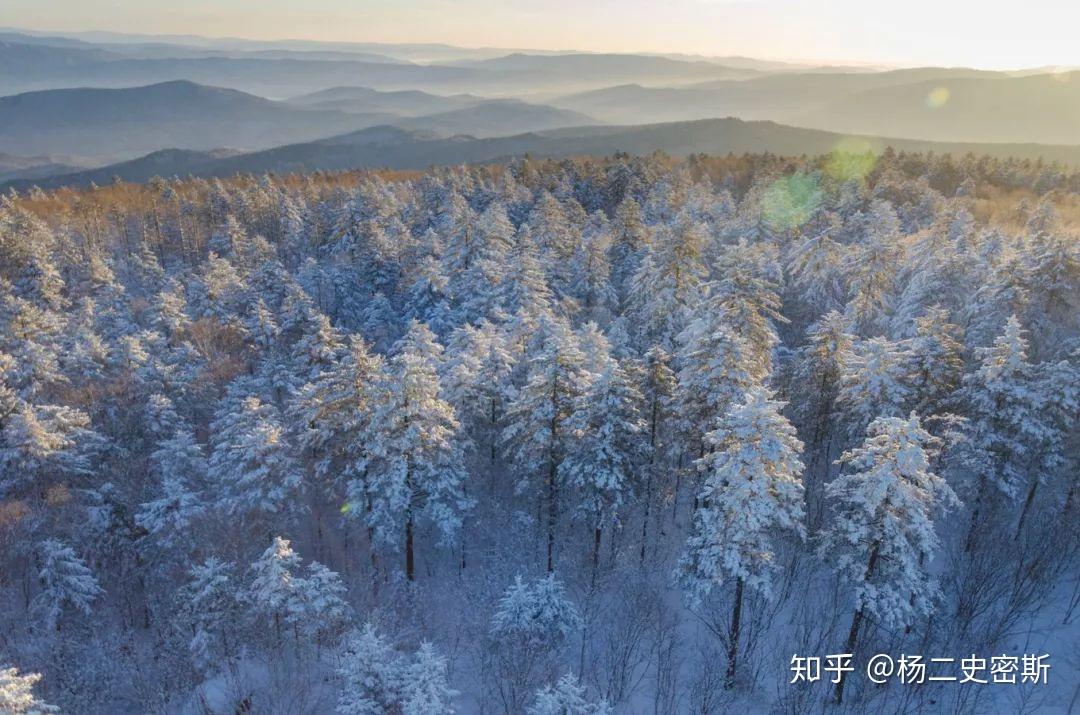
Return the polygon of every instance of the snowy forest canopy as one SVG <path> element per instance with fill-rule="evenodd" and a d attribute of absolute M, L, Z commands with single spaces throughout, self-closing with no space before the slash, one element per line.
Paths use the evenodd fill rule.
<path fill-rule="evenodd" d="M 530 713 L 913 712 L 1033 712 L 1075 700 L 1080 611 L 1077 413 L 1080 408 L 1080 176 L 1028 162 L 886 153 L 882 156 L 580 159 L 390 174 L 385 172 L 177 181 L 5 196 L 0 210 L 0 710 L 13 712 Z M 1048 685 L 872 685 L 856 671 L 842 685 L 791 683 L 791 656 L 849 652 L 959 657 L 1050 652 Z"/>

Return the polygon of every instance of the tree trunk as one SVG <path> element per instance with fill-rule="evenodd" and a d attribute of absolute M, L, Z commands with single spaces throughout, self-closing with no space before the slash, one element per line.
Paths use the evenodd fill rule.
<path fill-rule="evenodd" d="M 1031 484 L 1020 514 L 1016 531 L 1016 538 L 1019 539 L 1027 518 L 1031 506 L 1035 498 L 1039 482 L 1038 475 L 1032 479 Z"/>
<path fill-rule="evenodd" d="M 496 444 L 498 432 L 496 428 L 497 421 L 496 418 L 496 402 L 493 397 L 490 402 L 490 414 L 489 419 L 492 426 L 492 431 L 490 441 L 490 464 L 494 464 L 496 457 Z"/>
<path fill-rule="evenodd" d="M 601 516 L 598 512 L 596 516 L 596 523 L 594 529 L 594 538 L 592 552 L 592 563 L 591 586 L 595 588 L 599 564 L 602 533 Z"/>
<path fill-rule="evenodd" d="M 728 665 L 724 687 L 729 690 L 734 687 L 735 682 L 738 646 L 741 628 L 741 616 L 743 597 L 744 582 L 742 578 L 737 578 L 731 622 L 729 632 L 728 655 Z"/>
<path fill-rule="evenodd" d="M 548 573 L 554 572 L 554 553 L 557 505 L 556 465 L 554 459 L 551 459 L 547 482 L 547 564 L 546 569 Z"/>
<path fill-rule="evenodd" d="M 983 498 L 986 487 L 986 477 L 984 473 L 980 477 L 979 484 L 976 493 L 975 500 L 968 532 L 965 542 L 965 553 L 969 553 L 973 550 L 976 533 L 980 520 Z"/>
<path fill-rule="evenodd" d="M 655 462 L 656 444 L 656 437 L 659 407 L 658 400 L 654 399 L 652 405 L 650 423 L 650 451 L 649 462 L 646 468 L 647 472 L 641 542 L 640 553 L 640 564 L 644 566 L 646 554 L 646 548 L 653 489 L 653 470 Z"/>
<path fill-rule="evenodd" d="M 646 551 L 652 494 L 652 469 L 650 468 L 647 476 L 643 518 L 641 539 L 640 552 L 640 564 L 644 566 L 646 555 Z"/>
<path fill-rule="evenodd" d="M 407 513 L 406 517 L 405 534 L 405 547 L 406 571 L 407 581 L 414 582 L 414 568 L 415 570 L 414 551 L 413 516 L 410 508 Z"/>
<path fill-rule="evenodd" d="M 864 616 L 864 609 L 860 605 L 854 614 L 844 653 L 854 655 L 859 633 Z M 874 543 L 869 557 L 864 580 L 869 580 L 874 571 L 879 555 L 880 544 Z M 835 701 L 837 705 L 842 704 L 843 692 L 846 679 L 845 674 L 841 673 L 835 691 Z"/>

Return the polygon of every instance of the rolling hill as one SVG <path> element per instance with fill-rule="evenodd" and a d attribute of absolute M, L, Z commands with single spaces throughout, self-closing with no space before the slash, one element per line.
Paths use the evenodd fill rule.
<path fill-rule="evenodd" d="M 489 100 L 472 95 L 461 95 L 443 96 L 416 90 L 382 91 L 364 87 L 345 86 L 326 89 L 288 99 L 287 103 L 297 106 L 315 109 L 325 109 L 355 113 L 382 113 L 400 116 L 416 116 L 450 111 L 478 104 Z"/>
<path fill-rule="evenodd" d="M 0 98 L 0 152 L 24 154 L 78 154 L 99 159 L 98 164 L 129 159 L 162 149 L 203 150 L 224 147 L 248 151 L 315 139 L 382 124 L 392 124 L 411 129 L 430 130 L 443 135 L 466 133 L 484 137 L 595 123 L 591 118 L 573 111 L 513 100 L 447 99 L 419 92 L 383 93 L 350 87 L 345 102 L 367 97 L 367 114 L 326 109 L 326 101 L 308 107 L 273 101 L 237 91 L 200 85 L 182 80 L 134 88 L 49 90 Z M 450 106 L 451 110 L 416 114 L 426 109 Z"/>
<path fill-rule="evenodd" d="M 463 108 L 394 122 L 395 126 L 410 129 L 421 129 L 447 135 L 466 134 L 476 137 L 489 137 L 545 130 L 562 127 L 591 125 L 596 123 L 595 119 L 578 112 L 514 100 L 492 100 Z"/>
<path fill-rule="evenodd" d="M 44 187 L 105 183 L 116 177 L 139 183 L 155 176 L 227 176 L 239 173 L 292 173 L 372 167 L 419 169 L 431 166 L 503 161 L 526 154 L 549 157 L 584 155 L 608 155 L 619 152 L 641 155 L 659 151 L 678 156 L 700 153 L 718 154 L 768 151 L 783 155 L 824 154 L 853 139 L 868 150 L 879 151 L 889 146 L 906 151 L 930 151 L 960 155 L 970 152 L 1002 157 L 1039 158 L 1080 166 L 1080 147 L 1020 144 L 939 143 L 905 139 L 857 138 L 830 132 L 786 126 L 767 121 L 746 121 L 730 118 L 638 126 L 610 126 L 571 128 L 494 138 L 446 137 L 427 131 L 381 126 L 311 142 L 289 145 L 252 153 L 223 157 L 197 152 L 162 152 L 121 164 L 50 178 L 38 183 Z M 24 189 L 34 182 L 9 182 L 7 186 Z"/>
<path fill-rule="evenodd" d="M 133 88 L 49 90 L 0 98 L 0 151 L 22 154 L 55 153 L 128 158 L 166 147 L 186 149 L 208 149 L 224 146 L 250 150 L 320 137 L 367 125 L 347 113 L 307 111 L 237 91 L 204 86 L 183 80 Z"/>
<path fill-rule="evenodd" d="M 1051 144 L 1080 144 L 1080 72 L 1011 77 L 976 77 L 944 78 L 903 85 L 870 89 L 850 94 L 789 118 L 791 122 L 803 126 L 878 135 L 889 134 L 940 141 L 1010 142 L 1035 141 Z"/>
<path fill-rule="evenodd" d="M 1080 144 L 1080 73 L 1023 75 L 950 68 L 922 68 L 875 73 L 818 73 L 780 74 L 740 81 L 715 81 L 679 87 L 653 87 L 629 84 L 550 99 L 553 105 L 588 114 L 605 123 L 648 123 L 690 120 L 721 116 L 768 120 L 823 130 L 927 140 L 1017 143 Z"/>

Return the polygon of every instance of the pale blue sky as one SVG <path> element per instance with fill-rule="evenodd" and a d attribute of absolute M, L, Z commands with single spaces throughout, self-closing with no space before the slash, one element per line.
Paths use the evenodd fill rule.
<path fill-rule="evenodd" d="M 150 33 L 187 33 L 267 39 L 445 42 L 464 45 L 614 51 L 684 52 L 715 55 L 740 54 L 767 58 L 875 62 L 901 64 L 941 64 L 1001 68 L 1080 64 L 1080 2 L 1074 0 L 590 0 L 81 0 L 1 0 L 0 25 L 47 30 L 107 30 Z"/>

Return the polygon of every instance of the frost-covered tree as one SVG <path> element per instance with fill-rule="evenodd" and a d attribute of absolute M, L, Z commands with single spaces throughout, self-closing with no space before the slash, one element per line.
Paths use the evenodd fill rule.
<path fill-rule="evenodd" d="M 447 661 L 434 647 L 431 643 L 426 641 L 421 644 L 413 662 L 403 671 L 402 715 L 447 715 L 456 712 L 452 702 L 459 692 L 449 687 Z"/>
<path fill-rule="evenodd" d="M 821 518 L 821 484 L 828 480 L 836 438 L 837 404 L 843 378 L 847 371 L 847 361 L 852 355 L 854 339 L 849 333 L 846 321 L 838 311 L 830 311 L 807 329 L 807 343 L 798 350 L 792 387 L 795 410 L 806 437 L 807 491 L 808 512 L 811 530 Z"/>
<path fill-rule="evenodd" d="M 503 416 L 515 360 L 497 326 L 484 319 L 477 326 L 461 325 L 451 336 L 442 367 L 442 383 L 447 401 L 453 406 L 466 431 L 471 435 L 475 446 L 477 441 L 487 442 L 488 461 L 494 462 L 497 449 L 497 431 Z"/>
<path fill-rule="evenodd" d="M 55 539 L 47 539 L 40 544 L 40 567 L 38 573 L 41 588 L 32 605 L 46 628 L 59 630 L 61 617 L 66 610 L 71 609 L 88 616 L 91 612 L 91 604 L 104 593 L 93 573 L 71 547 Z"/>
<path fill-rule="evenodd" d="M 162 441 L 151 456 L 160 480 L 160 490 L 156 499 L 144 503 L 135 517 L 136 523 L 166 546 L 172 546 L 190 537 L 190 531 L 195 521 L 205 512 L 205 504 L 200 491 L 207 475 L 207 463 L 201 447 L 195 440 L 189 429 L 179 428 L 173 437 Z"/>
<path fill-rule="evenodd" d="M 913 362 L 907 347 L 879 336 L 855 343 L 845 359 L 838 399 L 850 414 L 849 423 L 854 434 L 860 434 L 871 421 L 880 416 L 895 416 L 902 415 L 911 395 L 911 367 Z"/>
<path fill-rule="evenodd" d="M 755 363 L 751 356 L 751 349 L 739 334 L 727 323 L 723 312 L 715 313 L 703 308 L 697 318 L 679 335 L 680 347 L 676 356 L 678 389 L 677 394 L 679 430 L 685 441 L 685 448 L 700 455 L 704 449 L 703 436 L 732 405 L 742 400 L 748 390 L 759 383 L 762 365 Z"/>
<path fill-rule="evenodd" d="M 573 674 L 569 673 L 560 678 L 554 685 L 547 685 L 536 692 L 535 699 L 526 712 L 530 715 L 608 715 L 613 712 L 605 699 L 601 698 L 594 702 L 588 700 L 586 688 L 582 686 Z"/>
<path fill-rule="evenodd" d="M 580 625 L 580 615 L 566 594 L 564 585 L 556 578 L 555 574 L 550 574 L 532 581 L 525 581 L 519 575 L 500 600 L 492 620 L 491 631 L 498 637 L 519 637 L 531 642 L 554 644 L 562 643 Z"/>
<path fill-rule="evenodd" d="M 967 548 L 971 549 L 976 531 L 981 524 L 984 510 L 997 493 L 1014 500 L 1035 458 L 1034 449 L 1052 436 L 1049 420 L 1052 416 L 1046 409 L 1049 401 L 1040 391 L 1033 367 L 1027 360 L 1028 344 L 1019 321 L 1014 316 L 1007 321 L 1004 331 L 991 346 L 976 350 L 980 365 L 975 371 L 965 376 L 961 394 L 968 411 L 968 427 L 970 451 L 968 459 L 971 470 L 976 476 L 971 499 L 972 509 Z"/>
<path fill-rule="evenodd" d="M 442 348 L 426 325 L 414 321 L 405 336 L 396 345 L 389 365 L 384 394 L 373 419 L 378 426 L 371 443 L 367 491 L 372 506 L 368 518 L 378 537 L 386 542 L 404 534 L 405 575 L 410 582 L 415 576 L 414 531 L 418 520 L 429 520 L 446 539 L 461 527 L 461 516 L 470 504 L 464 492 L 466 475 L 462 461 L 462 448 L 458 437 L 459 425 L 451 405 L 442 398 L 438 369 Z M 355 503 L 359 495 L 351 494 L 350 500 Z"/>
<path fill-rule="evenodd" d="M 567 424 L 579 400 L 588 388 L 589 376 L 584 367 L 584 359 L 574 335 L 563 322 L 549 316 L 541 320 L 535 340 L 536 349 L 529 361 L 526 382 L 508 408 L 502 437 L 512 457 L 523 472 L 517 487 L 519 491 L 525 490 L 531 482 L 542 484 L 541 491 L 547 518 L 547 571 L 554 572 L 554 554 L 559 508 L 559 471 L 566 456 L 571 427 Z"/>
<path fill-rule="evenodd" d="M 59 713 L 60 709 L 41 700 L 33 692 L 34 685 L 43 677 L 37 673 L 21 674 L 15 667 L 0 668 L 0 712 L 12 715 L 45 715 L 49 713 Z"/>
<path fill-rule="evenodd" d="M 708 453 L 696 462 L 705 479 L 699 497 L 700 507 L 694 512 L 694 529 L 680 565 L 683 585 L 692 600 L 698 601 L 717 586 L 734 580 L 734 598 L 728 638 L 728 687 L 734 683 L 740 634 L 744 587 L 768 597 L 772 595 L 772 576 L 777 568 L 778 537 L 785 532 L 803 535 L 803 465 L 799 457 L 802 447 L 794 428 L 781 413 L 783 403 L 774 400 L 767 388 L 750 389 L 744 402 L 732 406 L 705 437 Z"/>
<path fill-rule="evenodd" d="M 593 576 L 594 582 L 599 563 L 603 524 L 613 518 L 635 487 L 638 460 L 642 452 L 640 434 L 644 425 L 638 409 L 643 397 L 616 359 L 608 358 L 606 367 L 592 382 L 580 398 L 567 423 L 572 435 L 565 460 L 559 465 L 559 479 L 582 492 L 582 510 L 592 519 L 594 535 L 592 554 Z"/>
<path fill-rule="evenodd" d="M 947 312 L 937 307 L 926 310 L 924 315 L 915 319 L 915 334 L 908 342 L 908 349 L 912 362 L 908 368 L 910 375 L 913 408 L 918 414 L 927 416 L 941 413 L 960 383 L 964 368 L 959 328 L 949 321 Z"/>
<path fill-rule="evenodd" d="M 758 380 L 772 372 L 773 353 L 779 341 L 774 324 L 789 322 L 780 312 L 781 301 L 776 292 L 778 285 L 774 275 L 779 269 L 771 269 L 772 258 L 767 248 L 740 243 L 725 250 L 715 266 L 720 278 L 706 285 L 708 297 L 701 309 L 704 314 L 717 316 L 739 336 L 747 348 L 747 359 L 751 361 L 751 372 Z"/>
<path fill-rule="evenodd" d="M 278 631 L 284 626 L 290 626 L 298 636 L 313 638 L 335 633 L 347 619 L 348 607 L 343 598 L 345 589 L 338 575 L 317 562 L 308 563 L 306 578 L 301 572 L 301 558 L 292 548 L 289 540 L 276 536 L 273 542 L 250 567 L 252 580 L 245 598 L 254 613 L 268 618 Z"/>
<path fill-rule="evenodd" d="M 400 693 L 404 690 L 407 666 L 403 658 L 370 622 L 348 636 L 344 644 L 337 673 L 342 682 L 342 689 L 335 712 L 341 715 L 380 715 L 393 711 L 400 699 Z"/>
<path fill-rule="evenodd" d="M 951 487 L 930 469 L 929 452 L 936 447 L 936 440 L 923 429 L 917 416 L 908 417 L 880 417 L 869 424 L 864 444 L 847 452 L 840 458 L 846 469 L 826 487 L 828 497 L 834 501 L 833 521 L 822 534 L 820 553 L 855 595 L 855 609 L 844 652 L 854 654 L 863 620 L 869 616 L 889 626 L 906 626 L 915 616 L 929 614 L 940 591 L 927 566 L 940 542 L 935 530 L 935 519 L 944 511 L 957 507 L 959 503 Z M 839 681 L 835 695 L 838 703 L 842 701 L 844 680 Z"/>
<path fill-rule="evenodd" d="M 676 338 L 689 322 L 691 313 L 701 295 L 701 286 L 705 270 L 703 263 L 705 232 L 701 224 L 689 215 L 681 215 L 674 226 L 658 231 L 631 281 L 629 301 L 643 342 L 648 345 L 658 345 L 668 351 L 675 350 Z"/>
<path fill-rule="evenodd" d="M 233 565 L 214 557 L 209 557 L 203 562 L 192 566 L 188 575 L 188 580 L 178 593 L 179 611 L 189 636 L 188 647 L 196 667 L 205 670 L 215 669 L 236 655 L 239 644 L 235 625 L 240 615 L 239 593 Z"/>
<path fill-rule="evenodd" d="M 209 480 L 214 490 L 212 496 L 218 508 L 232 516 L 247 516 L 279 513 L 301 486 L 301 477 L 286 441 L 284 429 L 277 409 L 254 395 L 244 396 L 236 395 L 234 399 L 224 399 L 211 425 L 212 449 L 209 461 Z"/>
<path fill-rule="evenodd" d="M 526 582 L 518 575 L 499 601 L 491 622 L 491 637 L 490 654 L 499 679 L 496 688 L 503 705 L 509 713 L 523 710 L 536 689 L 543 683 L 550 683 L 554 678 L 558 665 L 557 656 L 569 637 L 581 625 L 581 617 L 577 609 L 567 596 L 563 585 L 552 572 L 545 577 Z"/>
<path fill-rule="evenodd" d="M 341 359 L 321 372 L 298 390 L 289 412 L 293 427 L 298 433 L 298 441 L 306 451 L 322 487 L 328 495 L 335 495 L 342 488 L 365 496 L 368 465 L 371 455 L 370 445 L 374 435 L 376 409 L 383 395 L 385 380 L 385 367 L 383 357 L 372 354 L 366 342 L 358 335 L 351 335 Z M 358 512 L 352 515 L 362 517 L 368 510 L 369 502 L 366 495 Z"/>

